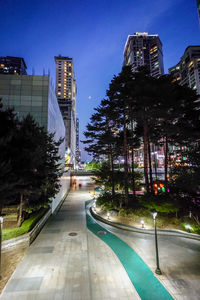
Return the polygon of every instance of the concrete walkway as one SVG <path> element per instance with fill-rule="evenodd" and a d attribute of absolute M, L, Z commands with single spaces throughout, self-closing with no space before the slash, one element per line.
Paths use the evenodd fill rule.
<path fill-rule="evenodd" d="M 0 298 L 2 300 L 31 300 L 35 299 L 40 300 L 62 299 L 69 300 L 105 300 L 109 299 L 128 300 L 135 300 L 140 299 L 125 270 L 112 250 L 101 240 L 86 228 L 85 207 L 85 202 L 89 197 L 88 178 L 82 178 L 82 188 L 71 191 L 57 215 L 51 217 L 38 237 L 28 250 L 23 260 L 19 265 L 3 291 Z"/>

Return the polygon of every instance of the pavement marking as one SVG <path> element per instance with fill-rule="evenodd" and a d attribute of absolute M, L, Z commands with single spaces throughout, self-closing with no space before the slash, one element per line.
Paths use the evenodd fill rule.
<path fill-rule="evenodd" d="M 154 275 L 153 273 L 136 252 L 127 244 L 119 238 L 95 222 L 95 220 L 91 217 L 86 208 L 86 218 L 87 228 L 107 244 L 115 253 L 121 262 L 125 269 L 131 281 L 138 293 L 142 300 L 173 300 L 173 298 L 160 282 Z M 85 208 L 92 201 L 90 200 L 85 202 Z M 104 231 L 107 233 L 103 235 L 97 234 L 100 231 Z"/>

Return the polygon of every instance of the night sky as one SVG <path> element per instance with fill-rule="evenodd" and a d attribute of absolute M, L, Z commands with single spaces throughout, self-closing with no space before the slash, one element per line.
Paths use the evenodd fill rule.
<path fill-rule="evenodd" d="M 52 81 L 55 82 L 55 67 L 54 56 L 60 55 L 74 58 L 75 76 L 77 83 L 77 115 L 80 120 L 80 139 L 83 139 L 83 132 L 93 110 L 105 96 L 106 90 L 114 74 L 118 74 L 121 70 L 123 59 L 123 50 L 128 35 L 137 32 L 149 32 L 149 34 L 158 34 L 163 44 L 165 74 L 168 73 L 168 68 L 176 64 L 179 60 L 188 45 L 200 45 L 200 30 L 198 20 L 196 0 L 69 0 L 0 0 L 0 56 L 16 56 L 23 57 L 28 67 L 28 74 L 32 74 L 34 68 L 34 75 L 42 75 L 44 68 L 47 74 L 49 68 Z M 86 154 L 82 154 L 82 159 L 86 159 Z"/>

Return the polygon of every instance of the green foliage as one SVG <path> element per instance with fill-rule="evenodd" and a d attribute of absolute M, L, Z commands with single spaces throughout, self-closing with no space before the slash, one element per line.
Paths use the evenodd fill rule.
<path fill-rule="evenodd" d="M 38 211 L 30 215 L 29 219 L 25 220 L 22 224 L 21 227 L 13 228 L 3 229 L 2 234 L 2 239 L 3 241 L 6 240 L 13 238 L 15 238 L 19 236 L 29 232 L 41 218 L 46 212 L 47 212 L 48 208 L 43 208 Z"/>
<path fill-rule="evenodd" d="M 21 121 L 21 125 L 15 138 L 14 143 L 18 143 L 18 147 L 15 150 L 15 171 L 16 177 L 20 178 L 21 183 L 18 187 L 18 192 L 24 194 L 24 207 L 27 211 L 36 210 L 41 207 L 44 207 L 49 204 L 59 189 L 59 178 L 62 173 L 59 162 L 60 158 L 58 154 L 58 148 L 61 142 L 62 141 L 55 142 L 53 139 L 53 134 L 49 134 L 45 132 L 44 128 L 40 127 L 34 120 L 32 116 L 29 115 Z"/>
<path fill-rule="evenodd" d="M 19 120 L 14 114 L 12 109 L 4 109 L 0 101 L 0 103 L 0 181 L 0 212 L 4 204 L 8 204 L 14 200 L 21 198 L 21 208 L 23 205 L 23 210 L 29 212 L 35 211 L 42 207 L 48 207 L 56 193 L 58 192 L 60 187 L 59 183 L 59 179 L 63 172 L 60 162 L 60 158 L 58 152 L 62 139 L 56 142 L 54 139 L 54 134 L 49 134 L 41 127 L 36 123 L 31 115 L 27 115 L 23 120 Z M 20 220 L 22 216 L 20 208 Z"/>
<path fill-rule="evenodd" d="M 177 212 L 178 210 L 178 208 L 171 198 L 170 199 L 169 195 L 161 194 L 156 196 L 147 194 L 140 198 L 140 203 L 146 208 L 150 211 L 150 210 L 154 209 L 159 212 L 168 213 Z"/>
<path fill-rule="evenodd" d="M 196 234 L 200 234 L 200 225 L 196 224 L 193 223 L 193 221 L 191 225 L 191 220 L 188 221 L 190 222 L 185 222 L 185 219 L 184 222 L 181 223 L 181 229 L 187 232 L 195 233 Z"/>
<path fill-rule="evenodd" d="M 14 157 L 11 152 L 12 148 L 12 142 L 16 134 L 18 123 L 19 123 L 12 109 L 4 109 L 0 98 L 0 214 L 4 203 L 9 203 L 15 194 L 15 189 L 20 180 L 15 176 L 15 169 L 12 163 Z"/>
<path fill-rule="evenodd" d="M 174 216 L 174 213 L 178 211 L 174 204 L 168 200 L 166 203 L 166 198 L 164 197 L 155 203 L 152 198 L 148 194 L 149 202 L 147 197 L 139 197 L 142 199 L 138 202 L 145 205 L 135 208 L 125 208 L 127 207 L 120 208 L 120 201 L 124 201 L 124 195 L 120 194 L 116 194 L 115 199 L 110 192 L 106 192 L 99 196 L 97 200 L 97 206 L 101 207 L 102 211 L 106 212 L 110 211 L 114 209 L 114 210 L 118 211 L 118 217 L 124 218 L 122 222 L 130 221 L 136 223 L 136 226 L 140 225 L 141 220 L 145 221 L 146 226 L 150 226 L 153 227 L 153 219 L 151 213 L 150 214 L 151 209 L 156 209 L 159 213 L 157 219 L 157 224 L 158 228 L 165 229 L 165 228 L 172 229 L 181 229 L 188 232 L 187 226 L 185 225 L 190 224 L 191 227 L 190 232 L 200 234 L 200 227 L 194 219 L 195 218 L 183 217 L 178 218 Z"/>
<path fill-rule="evenodd" d="M 96 184 L 99 185 L 104 185 L 107 190 L 111 190 L 112 186 L 112 178 L 114 181 L 115 190 L 119 191 L 120 190 L 124 190 L 124 171 L 116 170 L 113 171 L 113 173 L 110 169 L 110 164 L 107 162 L 109 161 L 104 161 L 99 168 L 94 171 L 94 179 Z M 143 174 L 140 172 L 134 172 L 135 185 L 135 189 L 138 189 L 141 183 L 143 178 Z M 132 189 L 131 174 L 129 174 L 129 178 L 128 183 L 129 188 Z"/>
<path fill-rule="evenodd" d="M 97 198 L 97 205 L 101 206 L 101 207 L 103 210 L 108 211 L 114 209 L 118 209 L 120 205 L 120 203 L 124 200 L 124 196 L 120 194 L 116 193 L 114 194 L 116 195 L 112 195 L 110 192 L 106 191 Z"/>
<path fill-rule="evenodd" d="M 93 170 L 100 169 L 101 165 L 101 162 L 92 162 L 88 164 L 86 164 L 85 169 L 86 170 Z"/>
<path fill-rule="evenodd" d="M 183 211 L 187 211 L 191 210 L 195 215 L 200 209 L 200 180 L 199 182 L 200 174 L 200 143 L 193 143 L 183 152 L 183 156 L 187 159 L 182 160 L 179 164 L 171 168 L 170 177 L 170 189 L 177 204 Z"/>

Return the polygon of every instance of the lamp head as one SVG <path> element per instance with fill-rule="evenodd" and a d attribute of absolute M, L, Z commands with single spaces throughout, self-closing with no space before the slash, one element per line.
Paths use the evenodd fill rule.
<path fill-rule="evenodd" d="M 154 208 L 152 211 L 151 209 L 151 213 L 152 215 L 154 220 L 155 220 L 157 216 L 157 212 Z"/>

